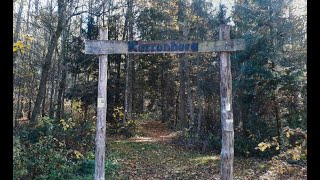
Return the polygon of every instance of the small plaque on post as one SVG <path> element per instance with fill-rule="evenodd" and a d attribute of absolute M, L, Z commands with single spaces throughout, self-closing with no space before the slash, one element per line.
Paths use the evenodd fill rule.
<path fill-rule="evenodd" d="M 226 111 L 230 111 L 231 109 L 231 107 L 230 103 L 227 103 L 226 106 Z"/>
<path fill-rule="evenodd" d="M 227 119 L 226 122 L 224 129 L 226 131 L 233 131 L 234 130 L 233 127 L 233 119 Z"/>
<path fill-rule="evenodd" d="M 105 99 L 103 98 L 98 98 L 98 108 L 104 108 L 105 106 Z"/>

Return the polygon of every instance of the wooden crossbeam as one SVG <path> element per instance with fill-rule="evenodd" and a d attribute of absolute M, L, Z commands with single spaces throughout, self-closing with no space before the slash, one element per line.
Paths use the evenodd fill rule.
<path fill-rule="evenodd" d="M 234 39 L 230 40 L 208 41 L 203 42 L 187 41 L 189 42 L 177 41 L 123 41 L 101 40 L 85 40 L 85 54 L 94 54 L 98 55 L 109 54 L 145 54 L 168 53 L 195 53 L 218 52 L 230 52 L 237 51 L 245 49 L 245 43 L 244 39 Z"/>
<path fill-rule="evenodd" d="M 98 93 L 97 116 L 96 138 L 95 171 L 95 180 L 104 180 L 105 178 L 104 166 L 105 160 L 105 136 L 106 128 L 107 92 L 107 54 L 135 54 L 178 53 L 195 53 L 216 52 L 220 52 L 220 73 L 221 79 L 220 83 L 221 113 L 222 137 L 221 162 L 221 180 L 229 180 L 233 179 L 234 140 L 233 119 L 232 96 L 232 84 L 231 67 L 230 52 L 236 51 L 245 50 L 245 43 L 244 39 L 230 39 L 230 26 L 226 25 L 220 25 L 219 41 L 204 41 L 206 42 L 184 41 L 111 41 L 107 40 L 107 29 L 102 28 L 99 30 L 100 40 L 85 40 L 85 54 L 92 54 L 99 55 L 99 70 Z"/>

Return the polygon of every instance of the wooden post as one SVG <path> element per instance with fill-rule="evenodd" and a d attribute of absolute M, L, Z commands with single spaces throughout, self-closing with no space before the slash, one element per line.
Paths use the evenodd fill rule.
<path fill-rule="evenodd" d="M 103 55 L 99 55 L 99 72 L 98 87 L 97 110 L 96 134 L 95 145 L 96 145 L 95 154 L 95 174 L 94 179 L 97 180 L 105 180 L 105 160 L 106 128 L 106 124 L 107 102 L 107 63 L 108 59 L 107 58 L 107 54 Z M 102 26 L 99 30 L 100 41 L 101 40 L 107 40 L 108 38 L 108 30 Z"/>
<path fill-rule="evenodd" d="M 221 79 L 220 81 L 221 115 L 222 137 L 221 161 L 221 180 L 233 180 L 233 170 L 234 148 L 234 136 L 233 123 L 232 100 L 232 82 L 231 69 L 230 52 L 227 51 L 228 46 L 226 46 L 226 51 L 220 53 L 220 75 Z M 230 26 L 226 25 L 220 25 L 219 38 L 221 40 L 230 40 Z"/>
<path fill-rule="evenodd" d="M 230 26 L 221 24 L 219 36 L 220 40 L 215 42 L 211 41 L 199 42 L 184 41 L 180 42 L 176 41 L 107 41 L 107 29 L 100 29 L 100 40 L 85 40 L 85 53 L 100 55 L 99 59 L 98 112 L 97 126 L 96 147 L 96 157 L 95 180 L 104 180 L 105 138 L 106 126 L 106 107 L 107 101 L 106 97 L 107 77 L 107 54 L 140 54 L 173 53 L 195 53 L 216 52 L 220 52 L 220 74 L 221 78 L 220 85 L 221 107 L 222 142 L 221 159 L 221 180 L 233 180 L 234 139 L 233 120 L 232 105 L 232 83 L 230 53 L 234 51 L 245 50 L 245 39 L 230 39 Z"/>

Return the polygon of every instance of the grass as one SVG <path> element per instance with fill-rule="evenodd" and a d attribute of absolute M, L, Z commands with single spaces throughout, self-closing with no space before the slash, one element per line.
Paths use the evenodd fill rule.
<path fill-rule="evenodd" d="M 107 144 L 108 153 L 112 154 L 112 162 L 116 164 L 110 171 L 111 173 L 108 174 L 107 179 L 127 180 L 131 179 L 138 180 L 166 179 L 183 180 L 193 179 L 208 180 L 220 179 L 220 153 L 201 152 L 179 147 L 170 143 L 169 141 L 161 139 L 160 137 L 167 136 L 170 132 L 162 125 L 153 121 L 150 122 L 139 127 L 142 137 L 128 138 L 130 139 L 109 138 Z M 234 179 L 257 179 L 261 176 L 270 177 L 270 167 L 265 159 L 247 158 L 238 157 L 235 153 L 234 162 Z M 305 179 L 304 177 L 299 179 Z"/>
<path fill-rule="evenodd" d="M 207 173 L 213 173 L 219 169 L 219 157 L 206 154 L 201 154 L 195 151 L 187 151 L 183 149 L 166 144 L 156 143 L 136 142 L 124 141 L 111 141 L 108 145 L 111 152 L 115 152 L 114 157 L 121 165 L 121 170 L 112 178 L 116 179 L 120 177 L 120 179 L 129 179 L 162 178 L 160 179 L 167 178 L 172 179 L 198 178 L 203 176 Z"/>

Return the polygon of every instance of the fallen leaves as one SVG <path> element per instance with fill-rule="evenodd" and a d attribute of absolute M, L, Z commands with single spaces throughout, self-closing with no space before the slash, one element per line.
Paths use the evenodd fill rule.
<path fill-rule="evenodd" d="M 141 132 L 140 136 L 132 138 L 126 139 L 115 137 L 108 139 L 107 146 L 120 164 L 120 168 L 111 179 L 128 179 L 141 180 L 164 179 L 192 179 L 209 180 L 220 179 L 220 155 L 212 153 L 203 153 L 182 148 L 181 148 L 170 143 L 170 140 L 174 137 L 172 132 L 165 128 L 165 125 L 155 121 L 144 122 L 140 128 Z M 261 160 L 252 158 L 247 158 L 235 157 L 234 164 L 234 179 L 275 179 L 281 175 L 273 173 L 276 171 L 275 166 L 269 163 L 265 160 Z M 300 172 L 293 168 L 292 168 L 290 169 L 282 169 L 283 174 L 288 176 L 288 172 Z M 268 148 L 268 144 L 260 144 L 259 147 L 260 150 Z M 304 179 L 304 176 L 301 176 L 297 179 Z M 277 169 L 278 173 L 281 169 Z"/>

